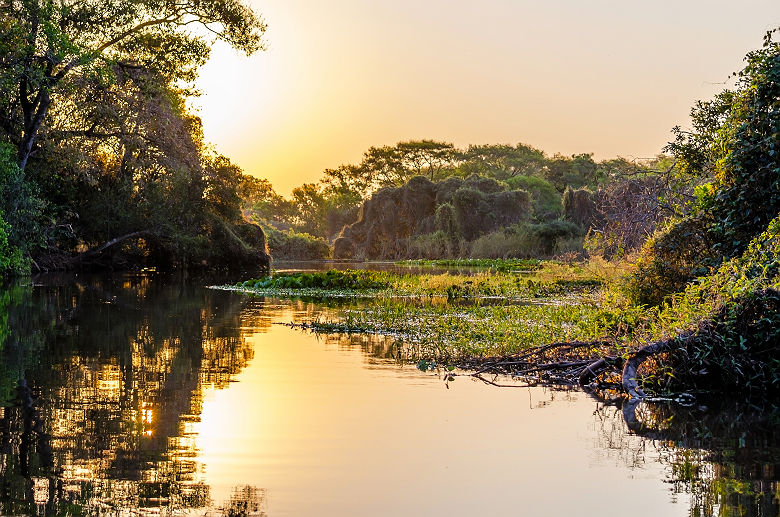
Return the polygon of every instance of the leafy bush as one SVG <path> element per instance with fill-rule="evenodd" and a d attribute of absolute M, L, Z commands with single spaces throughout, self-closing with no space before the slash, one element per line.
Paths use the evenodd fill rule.
<path fill-rule="evenodd" d="M 673 346 L 665 363 L 674 373 L 674 377 L 665 377 L 665 387 L 675 387 L 740 391 L 754 388 L 763 390 L 780 388 L 780 363 L 777 352 L 777 344 L 780 339 L 780 216 L 771 222 L 763 233 L 753 240 L 743 255 L 724 263 L 710 274 L 689 285 L 683 293 L 672 297 L 656 314 L 651 332 L 655 336 L 674 335 Z"/>
<path fill-rule="evenodd" d="M 435 214 L 436 229 L 442 232 L 453 241 L 457 238 L 458 231 L 455 210 L 452 204 L 448 203 L 443 203 L 437 207 Z"/>
<path fill-rule="evenodd" d="M 690 389 L 693 385 L 698 389 L 711 389 L 731 391 L 753 389 L 780 391 L 780 361 L 777 354 L 777 345 L 780 340 L 780 291 L 773 289 L 763 289 L 746 293 L 719 307 L 716 313 L 702 323 L 693 335 L 684 335 L 675 339 L 676 348 L 672 352 L 671 362 L 679 364 L 674 370 L 680 373 L 669 379 L 667 388 Z"/>
<path fill-rule="evenodd" d="M 530 196 L 527 192 L 518 190 L 487 193 L 481 190 L 464 186 L 456 191 L 451 198 L 457 219 L 457 226 L 461 235 L 465 240 L 470 241 L 497 227 L 518 222 L 529 215 L 531 207 Z M 490 180 L 496 184 L 495 180 Z"/>
<path fill-rule="evenodd" d="M 441 230 L 439 230 L 433 233 L 417 236 L 409 241 L 407 255 L 411 257 L 432 259 L 444 257 L 457 257 L 463 254 L 468 249 L 468 245 L 465 241 L 447 233 Z"/>
<path fill-rule="evenodd" d="M 688 283 L 698 276 L 706 274 L 708 270 L 708 265 L 713 263 L 712 249 L 704 238 L 705 231 L 699 219 L 689 218 L 671 222 L 652 236 L 643 246 L 634 271 L 628 276 L 624 284 L 625 292 L 632 303 L 653 306 L 659 305 L 670 296 L 683 290 Z"/>
<path fill-rule="evenodd" d="M 0 216 L 0 279 L 10 274 L 18 273 L 24 271 L 24 264 L 21 250 L 17 247 L 11 246 L 8 241 L 8 233 L 10 229 L 9 225 Z"/>
<path fill-rule="evenodd" d="M 24 174 L 18 166 L 13 146 L 0 142 L 0 274 L 23 274 L 29 271 L 31 252 L 44 243 L 43 212 L 44 203 L 38 198 L 34 185 L 25 180 Z"/>
<path fill-rule="evenodd" d="M 267 236 L 268 246 L 271 256 L 276 259 L 299 260 L 317 260 L 330 258 L 331 254 L 331 247 L 328 242 L 324 239 L 304 233 L 298 233 L 293 230 L 281 231 L 269 226 L 264 227 Z"/>
<path fill-rule="evenodd" d="M 540 177 L 536 176 L 528 176 L 520 175 L 503 180 L 510 188 L 529 192 L 533 202 L 533 212 L 537 218 L 542 219 L 556 218 L 561 214 L 562 208 L 561 194 L 555 188 L 551 183 Z"/>
<path fill-rule="evenodd" d="M 711 101 L 698 103 L 692 111 L 693 131 L 685 131 L 675 127 L 676 140 L 667 147 L 678 159 L 683 170 L 693 175 L 714 176 L 714 180 L 710 186 L 699 190 L 692 217 L 699 219 L 705 227 L 707 238 L 715 255 L 721 259 L 728 259 L 740 255 L 748 246 L 752 239 L 764 230 L 769 222 L 780 213 L 780 111 L 777 104 L 780 93 L 780 43 L 773 41 L 769 32 L 762 49 L 749 53 L 746 57 L 747 66 L 738 74 L 737 88 L 733 91 L 725 90 Z"/>
<path fill-rule="evenodd" d="M 571 222 L 557 220 L 543 223 L 514 225 L 483 236 L 473 242 L 471 246 L 470 254 L 472 258 L 547 257 L 563 252 L 581 250 L 583 233 L 582 228 Z"/>
<path fill-rule="evenodd" d="M 532 257 L 536 256 L 536 247 L 530 243 L 525 232 L 520 232 L 509 229 L 503 229 L 480 237 L 472 243 L 469 255 L 474 259 L 505 259 L 513 257 Z"/>
<path fill-rule="evenodd" d="M 562 202 L 564 217 L 568 220 L 582 226 L 588 227 L 592 221 L 595 215 L 595 204 L 593 198 L 593 194 L 586 188 L 574 189 L 567 187 L 564 192 Z"/>

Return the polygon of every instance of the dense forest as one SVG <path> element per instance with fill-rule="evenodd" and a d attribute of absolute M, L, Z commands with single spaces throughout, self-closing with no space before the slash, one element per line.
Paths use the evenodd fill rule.
<path fill-rule="evenodd" d="M 248 177 L 241 187 L 245 216 L 265 227 L 273 255 L 286 258 L 329 258 L 333 246 L 333 258 L 372 259 L 472 257 L 476 258 L 547 257 L 569 253 L 582 254 L 587 233 L 589 246 L 615 257 L 637 248 L 659 221 L 678 212 L 681 192 L 687 192 L 693 187 L 682 179 L 672 157 L 663 155 L 647 160 L 634 161 L 618 158 L 596 162 L 591 154 L 551 156 L 529 145 L 486 144 L 460 149 L 449 143 L 423 139 L 368 149 L 359 164 L 325 170 L 319 183 L 308 183 L 294 189 L 289 200 L 278 194 L 267 180 Z"/>
<path fill-rule="evenodd" d="M 0 4 L 0 272 L 21 273 L 80 267 L 108 267 L 113 269 L 235 266 L 256 267 L 269 264 L 263 229 L 244 220 L 237 188 L 245 176 L 226 158 L 210 151 L 204 142 L 200 120 L 186 107 L 199 67 L 207 61 L 212 41 L 221 40 L 247 55 L 263 47 L 264 21 L 241 3 L 235 0 L 166 2 L 150 0 L 128 2 L 123 0 L 68 2 L 13 0 Z"/>

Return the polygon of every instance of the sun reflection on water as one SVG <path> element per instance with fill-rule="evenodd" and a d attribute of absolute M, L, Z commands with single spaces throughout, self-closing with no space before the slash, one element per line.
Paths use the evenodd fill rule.
<path fill-rule="evenodd" d="M 83 279 L 12 293 L 19 301 L 7 307 L 11 336 L 0 348 L 0 483 L 0 515 L 55 514 L 71 511 L 92 515 L 218 515 L 315 514 L 438 514 L 511 513 L 520 506 L 531 514 L 569 515 L 584 505 L 605 516 L 616 503 L 604 499 L 591 483 L 620 487 L 620 498 L 644 501 L 634 515 L 686 515 L 693 507 L 708 510 L 733 501 L 744 506 L 751 498 L 767 516 L 779 507 L 768 494 L 778 486 L 771 429 L 755 438 L 765 447 L 738 440 L 737 458 L 749 450 L 759 460 L 749 469 L 706 450 L 706 443 L 688 439 L 722 424 L 657 408 L 637 413 L 657 434 L 629 433 L 618 408 L 596 404 L 579 392 L 500 390 L 459 378 L 448 390 L 438 376 L 401 365 L 393 338 L 359 335 L 319 336 L 273 323 L 326 317 L 338 308 L 312 302 L 252 298 L 175 283 L 150 282 L 145 276 L 117 279 Z M 572 502 L 558 501 L 561 483 L 567 486 Z M 740 499 L 729 487 L 751 494 Z"/>

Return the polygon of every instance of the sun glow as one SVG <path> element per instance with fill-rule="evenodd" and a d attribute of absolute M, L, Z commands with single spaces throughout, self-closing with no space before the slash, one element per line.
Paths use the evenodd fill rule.
<path fill-rule="evenodd" d="M 340 0 L 325 3 L 308 0 L 253 0 L 249 2 L 266 18 L 268 50 L 247 58 L 217 43 L 198 84 L 204 94 L 198 101 L 207 140 L 251 174 L 268 178 L 282 194 L 305 181 L 316 181 L 324 169 L 358 161 L 367 147 L 412 139 L 433 138 L 465 146 L 471 143 L 527 143 L 551 153 L 595 152 L 596 157 L 654 157 L 669 139 L 672 126 L 687 123 L 690 105 L 721 90 L 730 73 L 739 69 L 745 52 L 760 45 L 763 33 L 780 23 L 780 4 L 773 0 L 754 0 L 735 10 L 732 2 L 699 0 L 682 3 L 669 0 L 648 4 L 562 1 L 545 3 L 527 1 L 447 2 L 440 0 L 420 3 L 409 0 L 387 3 Z"/>

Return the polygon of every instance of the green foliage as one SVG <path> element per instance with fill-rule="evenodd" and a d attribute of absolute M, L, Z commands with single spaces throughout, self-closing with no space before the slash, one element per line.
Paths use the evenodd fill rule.
<path fill-rule="evenodd" d="M 330 270 L 326 272 L 304 273 L 278 273 L 264 278 L 248 280 L 238 284 L 239 287 L 261 289 L 309 289 L 354 290 L 381 289 L 389 287 L 388 274 L 379 272 L 360 270 Z"/>
<path fill-rule="evenodd" d="M 484 222 L 485 216 L 491 209 L 487 195 L 479 190 L 472 188 L 464 187 L 457 190 L 452 197 L 452 204 L 456 213 L 457 221 L 457 227 L 466 240 L 472 240 L 479 235 L 482 226 Z"/>
<path fill-rule="evenodd" d="M 466 241 L 472 241 L 480 235 L 497 227 L 516 222 L 521 219 L 530 215 L 530 197 L 527 192 L 514 190 L 510 191 L 502 190 L 500 184 L 488 178 L 478 179 L 472 177 L 465 185 L 454 192 L 451 202 L 455 213 L 459 233 Z"/>
<path fill-rule="evenodd" d="M 741 256 L 726 261 L 709 273 L 688 284 L 682 292 L 668 297 L 660 307 L 644 311 L 632 306 L 617 311 L 621 313 L 640 311 L 641 316 L 635 323 L 632 338 L 641 342 L 670 339 L 674 346 L 663 360 L 660 374 L 647 379 L 648 388 L 655 391 L 696 389 L 720 391 L 775 390 L 780 388 L 780 363 L 777 356 L 777 344 L 780 334 L 780 218 L 775 218 L 766 230 L 753 240 Z M 652 281 L 663 280 L 662 270 Z M 650 286 L 650 296 L 656 287 Z"/>
<path fill-rule="evenodd" d="M 160 3 L 155 1 L 130 2 L 111 0 L 104 2 L 12 2 L 2 6 L 0 40 L 0 141 L 10 143 L 0 148 L 0 215 L 6 223 L 7 243 L 42 269 L 99 266 L 118 268 L 157 266 L 225 265 L 237 258 L 240 265 L 263 260 L 265 244 L 262 232 L 244 225 L 237 191 L 242 181 L 242 172 L 225 158 L 206 152 L 200 121 L 188 112 L 186 102 L 199 67 L 207 60 L 210 46 L 204 34 L 184 27 L 199 23 L 213 37 L 249 54 L 262 46 L 260 38 L 266 26 L 241 1 Z"/>
<path fill-rule="evenodd" d="M 561 215 L 561 194 L 567 186 L 596 188 L 604 179 L 636 167 L 622 158 L 596 163 L 590 154 L 548 157 L 541 151 L 525 144 L 470 146 L 466 151 L 457 149 L 451 143 L 421 140 L 398 143 L 394 146 L 372 147 L 365 153 L 360 163 L 344 165 L 324 171 L 322 180 L 317 184 L 305 184 L 295 190 L 292 199 L 286 200 L 270 191 L 266 197 L 269 201 L 250 209 L 257 213 L 257 220 L 265 220 L 279 229 L 293 228 L 333 240 L 341 229 L 359 220 L 359 205 L 382 189 L 398 188 L 408 185 L 415 176 L 421 176 L 437 184 L 436 204 L 449 203 L 454 206 L 466 242 L 480 236 L 472 233 L 481 214 L 488 214 L 484 226 L 495 225 L 480 233 L 518 222 L 513 215 L 521 203 L 524 211 L 542 221 L 549 221 Z M 479 194 L 491 195 L 509 190 L 517 193 L 490 198 Z M 422 246 L 431 249 L 441 243 L 435 242 L 420 242 Z M 528 192 L 530 204 L 520 198 L 520 192 Z M 448 230 L 437 227 L 426 228 L 425 233 Z M 385 246 L 397 255 L 399 246 Z M 354 250 L 350 255 L 359 256 L 362 250 Z M 447 249 L 458 249 L 462 247 L 450 245 Z"/>
<path fill-rule="evenodd" d="M 484 305 L 438 304 L 421 304 L 402 299 L 380 300 L 367 310 L 346 311 L 335 320 L 314 322 L 313 329 L 323 332 L 356 332 L 390 334 L 404 341 L 409 347 L 413 358 L 448 362 L 466 357 L 486 357 L 512 354 L 533 347 L 555 342 L 592 339 L 593 331 L 600 332 L 590 323 L 597 311 L 591 303 L 511 304 Z"/>
<path fill-rule="evenodd" d="M 698 218 L 706 228 L 707 237 L 716 256 L 727 259 L 738 256 L 780 211 L 780 112 L 777 108 L 777 100 L 780 96 L 780 43 L 773 41 L 771 32 L 767 34 L 763 48 L 746 55 L 746 66 L 737 76 L 737 85 L 733 91 L 724 91 L 711 101 L 698 103 L 692 111 L 693 131 L 685 131 L 675 127 L 676 139 L 666 148 L 678 158 L 684 171 L 694 175 L 715 176 L 711 187 L 699 191 L 693 217 Z"/>
<path fill-rule="evenodd" d="M 712 249 L 704 237 L 701 222 L 695 217 L 671 221 L 646 241 L 636 262 L 635 270 L 631 272 L 624 283 L 625 291 L 629 299 L 635 304 L 655 306 L 659 305 L 675 293 L 682 291 L 692 278 L 708 273 L 707 265 L 713 261 Z"/>
<path fill-rule="evenodd" d="M 559 155 L 554 156 L 551 160 L 548 161 L 544 176 L 558 191 L 563 192 L 567 186 L 578 188 L 591 184 L 597 180 L 598 165 L 593 159 L 591 154 L 578 154 L 569 158 Z"/>
<path fill-rule="evenodd" d="M 582 250 L 583 229 L 570 221 L 555 220 L 542 223 L 528 223 L 510 226 L 483 236 L 474 241 L 471 246 L 470 254 L 471 258 L 502 258 L 523 257 L 530 258 L 548 257 L 564 252 Z"/>
<path fill-rule="evenodd" d="M 18 166 L 12 145 L 0 142 L 0 275 L 13 274 L 23 274 L 29 271 L 30 254 L 44 243 L 44 222 L 43 213 L 44 203 L 37 195 L 35 186 L 25 179 L 24 174 Z"/>
<path fill-rule="evenodd" d="M 277 230 L 270 226 L 265 226 L 265 231 L 267 236 L 268 246 L 271 256 L 278 260 L 318 260 L 330 258 L 331 254 L 331 247 L 326 240 L 304 233 L 300 233 L 293 230 L 283 231 Z"/>
<path fill-rule="evenodd" d="M 627 283 L 628 297 L 636 303 L 657 305 L 725 260 L 738 257 L 780 212 L 780 112 L 777 108 L 777 100 L 780 96 L 780 44 L 772 41 L 772 33 L 768 33 L 763 48 L 747 55 L 745 68 L 739 73 L 736 88 L 719 94 L 711 101 L 697 103 L 692 111 L 693 131 L 674 129 L 675 140 L 666 147 L 678 160 L 680 169 L 688 175 L 710 180 L 695 187 L 691 209 L 687 215 L 670 222 L 644 245 L 634 273 Z"/>
<path fill-rule="evenodd" d="M 464 240 L 456 235 L 454 236 L 441 230 L 438 230 L 434 232 L 417 236 L 410 240 L 408 247 L 408 255 L 417 257 L 434 259 L 440 257 L 449 257 L 461 255 L 468 247 L 468 243 Z"/>
<path fill-rule="evenodd" d="M 437 230 L 443 232 L 446 236 L 454 241 L 458 235 L 458 229 L 455 209 L 451 203 L 443 203 L 436 208 L 435 217 L 435 221 Z"/>
<path fill-rule="evenodd" d="M 680 372 L 667 382 L 666 389 L 677 390 L 696 388 L 723 391 L 743 391 L 754 390 L 780 392 L 780 359 L 777 355 L 777 345 L 780 340 L 780 291 L 773 289 L 751 291 L 735 298 L 720 307 L 715 313 L 702 323 L 694 334 L 680 336 L 675 341 L 677 346 L 670 361 L 681 363 L 684 367 L 676 367 Z"/>
<path fill-rule="evenodd" d="M 8 235 L 10 227 L 0 216 L 0 278 L 3 278 L 10 274 L 21 272 L 25 269 L 21 250 L 10 245 L 8 241 Z"/>
<path fill-rule="evenodd" d="M 398 262 L 401 265 L 416 265 L 437 267 L 476 268 L 486 268 L 501 272 L 518 271 L 530 271 L 538 269 L 542 262 L 538 259 L 437 259 L 433 260 L 410 260 Z"/>
<path fill-rule="evenodd" d="M 517 190 L 523 190 L 530 193 L 533 201 L 533 212 L 537 218 L 542 219 L 556 218 L 561 214 L 562 208 L 561 194 L 557 191 L 553 185 L 543 178 L 536 176 L 521 176 L 508 177 L 504 182 L 511 188 Z"/>
<path fill-rule="evenodd" d="M 477 175 L 491 177 L 505 181 L 512 178 L 535 176 L 541 172 L 547 161 L 544 152 L 527 145 L 520 143 L 515 146 L 505 145 L 471 145 L 463 155 L 463 160 L 457 169 L 461 176 Z M 524 188 L 516 185 L 512 188 Z"/>
<path fill-rule="evenodd" d="M 459 261 L 457 263 L 491 265 L 503 268 L 537 269 L 529 276 L 505 272 L 486 271 L 468 275 L 444 274 L 401 275 L 383 272 L 357 271 L 289 274 L 250 280 L 225 288 L 263 295 L 329 297 L 362 296 L 368 305 L 355 310 L 347 309 L 332 313 L 327 320 L 319 320 L 307 324 L 317 331 L 377 333 L 394 335 L 409 345 L 415 358 L 439 360 L 467 356 L 485 356 L 517 352 L 532 346 L 567 340 L 588 340 L 602 337 L 605 329 L 599 318 L 600 312 L 594 301 L 592 291 L 602 283 L 582 268 L 556 264 L 521 261 Z M 534 303 L 531 299 L 545 297 L 545 303 Z"/>

